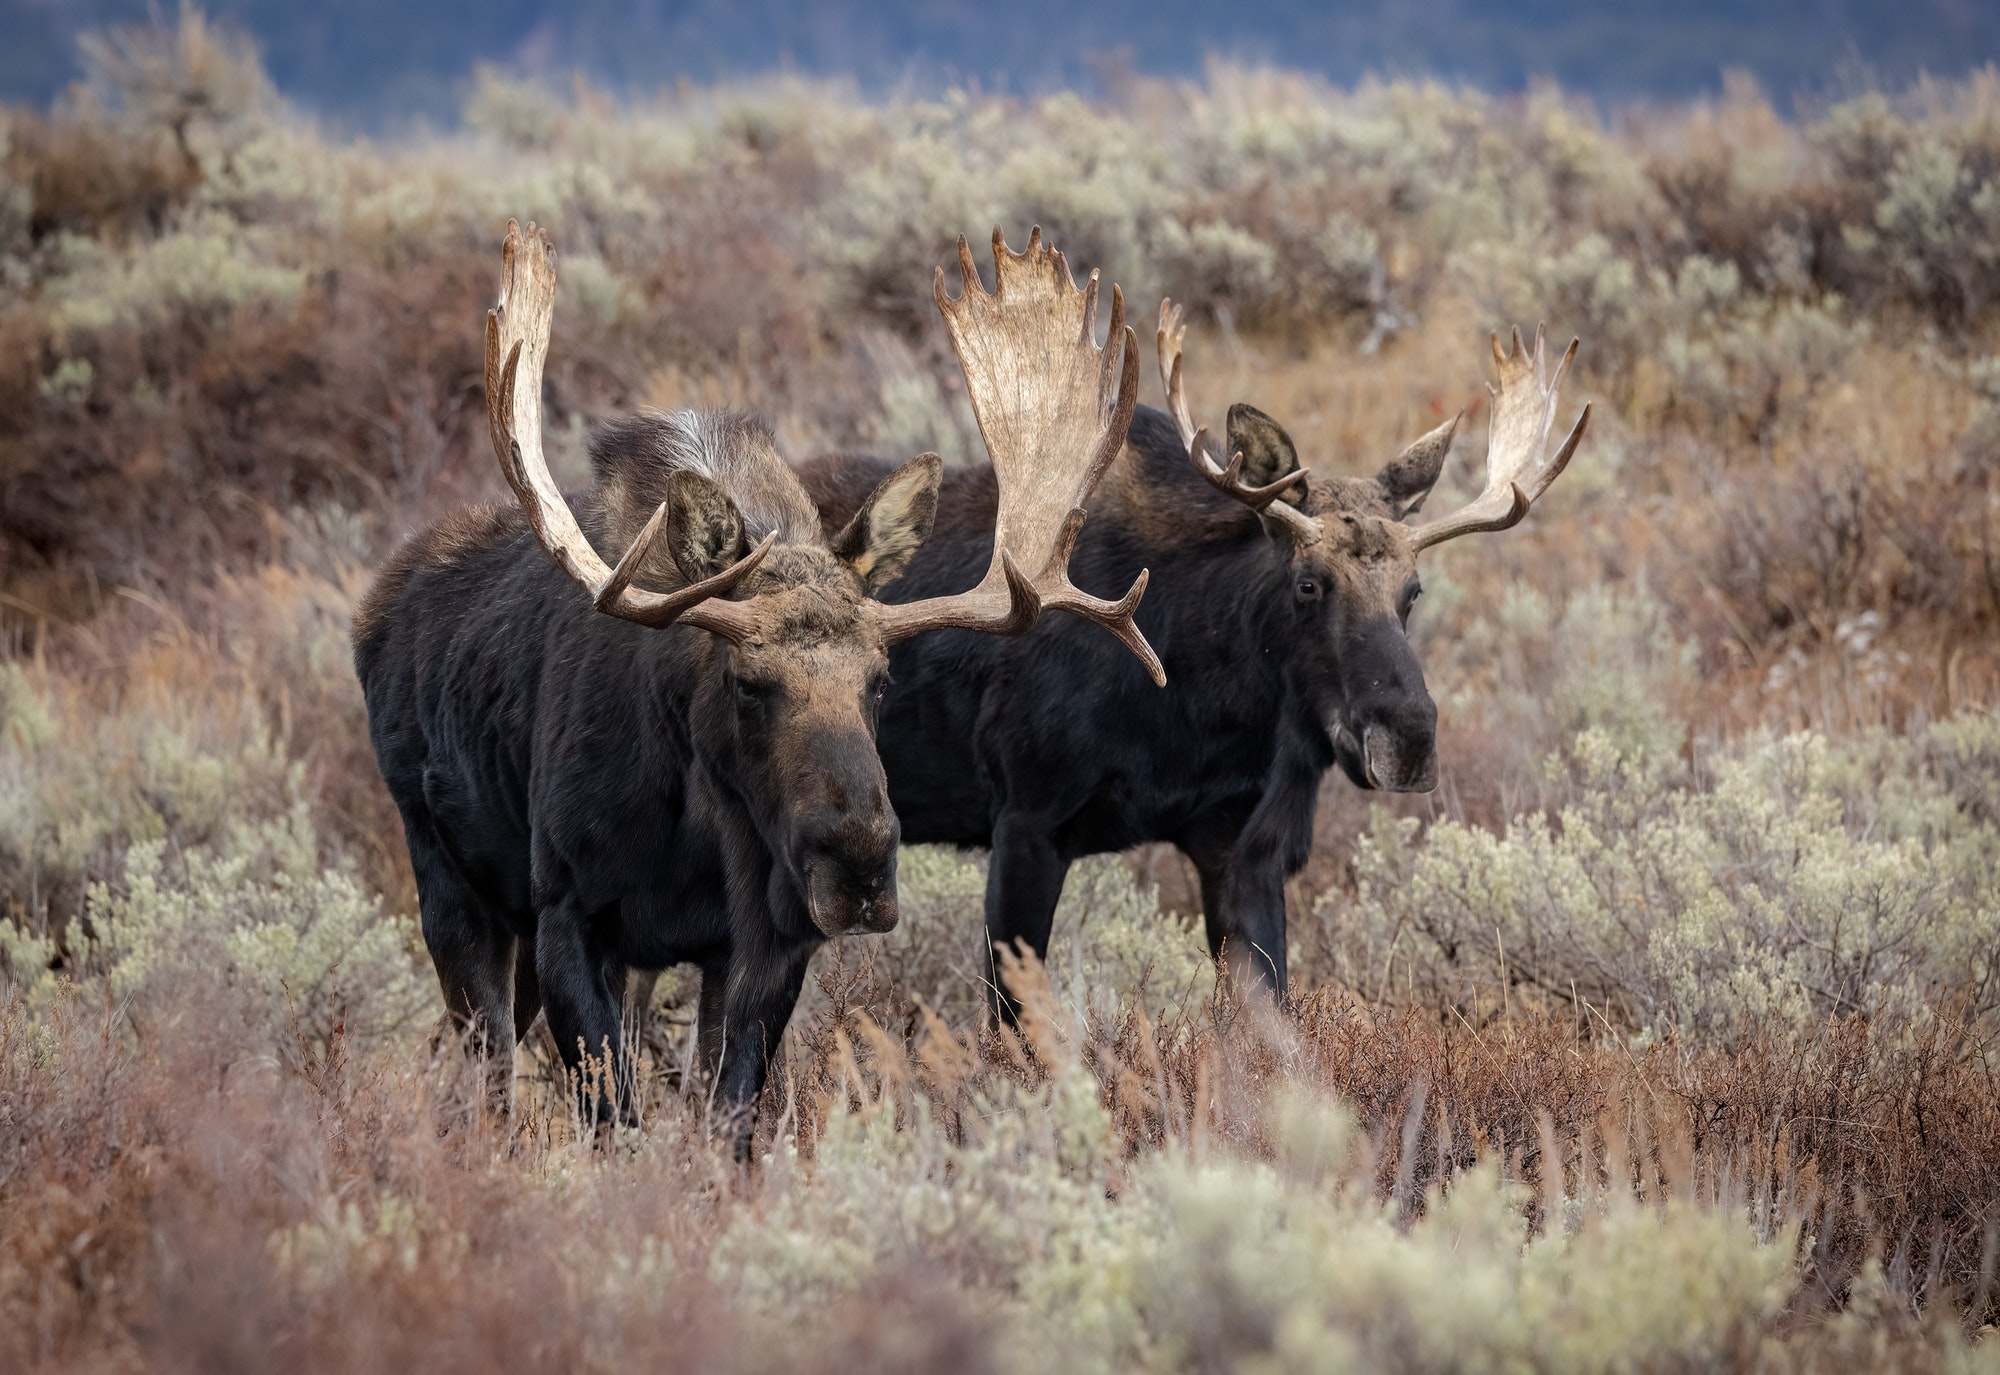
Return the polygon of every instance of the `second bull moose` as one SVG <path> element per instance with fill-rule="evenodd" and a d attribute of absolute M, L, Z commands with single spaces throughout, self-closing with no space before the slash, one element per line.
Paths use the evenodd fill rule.
<path fill-rule="evenodd" d="M 934 630 L 1020 634 L 1044 608 L 1066 609 L 1111 631 L 1157 680 L 1160 667 L 1132 621 L 1146 575 L 1115 603 L 1081 595 L 1066 574 L 1088 496 L 1123 443 L 1136 398 L 1137 350 L 1114 287 L 1108 345 L 1095 344 L 1096 277 L 1081 291 L 1037 230 L 1021 255 L 994 238 L 996 288 L 988 294 L 961 241 L 962 295 L 935 288 L 989 451 L 987 570 L 949 595 L 882 602 L 874 594 L 904 571 L 938 515 L 941 463 L 929 454 L 886 472 L 831 531 L 760 423 L 729 413 L 642 415 L 605 427 L 591 445 L 597 483 L 577 518 L 541 455 L 541 390 L 557 277 L 547 236 L 509 223 L 500 304 L 488 317 L 486 382 L 493 443 L 519 504 L 466 511 L 415 536 L 390 560 L 355 615 L 355 659 L 378 763 L 404 821 L 419 891 L 421 923 L 452 1018 L 490 1065 L 496 1097 L 511 1087 L 513 1046 L 541 1010 L 572 1072 L 590 1055 L 618 1067 L 625 969 L 693 962 L 703 970 L 698 1042 L 742 1154 L 754 1105 L 813 951 L 828 936 L 893 927 L 898 829 L 874 742 L 891 646 Z M 606 1116 L 628 1106 L 623 1075 L 583 1100 Z"/>
<path fill-rule="evenodd" d="M 1058 621 L 1006 642 L 943 634 L 896 650 L 880 746 L 905 840 L 992 849 L 985 907 L 990 952 L 1020 941 L 1044 958 L 1065 873 L 1076 858 L 1161 840 L 1179 847 L 1198 871 L 1208 943 L 1240 979 L 1282 994 L 1287 987 L 1284 881 L 1306 862 L 1320 780 L 1336 764 L 1360 788 L 1426 792 L 1436 785 L 1435 708 L 1404 630 L 1419 589 L 1417 554 L 1450 538 L 1513 527 L 1563 470 L 1583 435 L 1590 408 L 1550 452 L 1558 391 L 1578 344 L 1550 366 L 1541 333 L 1504 351 L 1497 340 L 1484 491 L 1455 516 L 1409 524 L 1439 477 L 1458 419 L 1420 438 L 1371 479 L 1309 475 L 1283 428 L 1249 405 L 1229 409 L 1225 465 L 1216 461 L 1184 398 L 1180 311 L 1165 302 L 1156 336 L 1170 413 L 1139 409 L 1125 451 L 1109 471 L 1071 565 L 1083 585 L 1117 586 L 1149 567 L 1154 581 L 1137 622 L 1166 665 L 1170 685 L 1159 692 L 1104 642 Z M 938 532 L 883 595 L 888 601 L 937 596 L 972 583 L 989 557 L 988 524 L 1002 489 L 993 471 L 967 468 L 946 476 Z M 841 457 L 811 463 L 801 475 L 828 522 L 844 522 L 887 469 L 875 460 Z M 1002 1016 L 1017 1012 L 994 980 Z"/>

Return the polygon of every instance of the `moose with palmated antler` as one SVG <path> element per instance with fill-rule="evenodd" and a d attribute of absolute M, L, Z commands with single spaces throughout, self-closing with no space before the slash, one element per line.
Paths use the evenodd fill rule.
<path fill-rule="evenodd" d="M 942 466 L 927 454 L 886 473 L 831 532 L 760 422 L 734 414 L 644 414 L 603 427 L 590 446 L 597 486 L 575 515 L 541 454 L 541 387 L 556 285 L 555 255 L 544 234 L 509 223 L 500 303 L 488 316 L 486 384 L 493 443 L 519 504 L 470 510 L 419 533 L 390 559 L 354 619 L 355 656 L 378 762 L 406 826 L 426 938 L 452 1019 L 489 1065 L 496 1097 L 510 1092 L 513 1046 L 541 1009 L 572 1072 L 590 1055 L 618 1067 L 625 969 L 693 962 L 702 968 L 698 1045 L 740 1153 L 748 1150 L 752 1111 L 813 950 L 828 937 L 895 925 L 898 827 L 874 741 L 892 645 L 946 627 L 1006 636 L 1027 630 L 1042 609 L 1065 609 L 1112 632 L 1157 680 L 1160 667 L 1132 620 L 1146 574 L 1116 603 L 1079 594 L 1066 574 L 1090 492 L 1123 443 L 1136 396 L 1137 353 L 1114 287 L 1108 345 L 1095 344 L 1097 277 L 1081 291 L 1037 230 L 1017 256 L 995 234 L 996 288 L 988 294 L 961 241 L 962 295 L 935 288 L 992 461 L 989 560 L 968 591 L 884 604 L 874 594 L 901 574 L 933 528 Z M 604 1120 L 630 1109 L 624 1076 L 582 1098 Z"/>
<path fill-rule="evenodd" d="M 1426 792 L 1436 785 L 1435 708 L 1404 630 L 1418 592 L 1417 554 L 1452 537 L 1514 526 L 1563 470 L 1583 435 L 1589 408 L 1553 452 L 1549 447 L 1559 388 L 1577 344 L 1550 367 L 1542 335 L 1503 352 L 1497 339 L 1485 491 L 1460 513 L 1428 524 L 1409 524 L 1439 477 L 1458 419 L 1420 438 L 1371 479 L 1309 475 L 1284 429 L 1257 409 L 1237 404 L 1228 412 L 1224 463 L 1192 419 L 1183 389 L 1181 312 L 1163 301 L 1157 340 L 1170 413 L 1140 409 L 1071 562 L 1082 584 L 1120 585 L 1145 566 L 1154 580 L 1138 621 L 1172 680 L 1161 692 L 1091 639 L 1056 621 L 1007 643 L 944 635 L 896 650 L 879 743 L 906 841 L 991 847 L 985 913 L 991 949 L 1022 943 L 1044 957 L 1066 870 L 1077 857 L 1161 840 L 1179 847 L 1197 869 L 1209 945 L 1244 982 L 1283 994 L 1286 988 L 1284 880 L 1306 862 L 1320 780 L 1336 764 L 1360 788 Z M 971 582 L 986 554 L 996 475 L 972 468 L 947 475 L 937 534 L 882 594 L 888 601 L 935 596 Z M 811 463 L 801 474 L 827 520 L 844 521 L 884 468 L 878 461 L 845 457 Z M 1001 1015 L 1017 1011 L 994 981 Z"/>

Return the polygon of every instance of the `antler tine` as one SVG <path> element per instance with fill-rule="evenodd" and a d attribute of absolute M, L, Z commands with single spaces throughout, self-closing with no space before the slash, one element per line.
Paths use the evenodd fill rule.
<path fill-rule="evenodd" d="M 1000 486 L 993 559 L 979 586 L 964 594 L 883 608 L 885 635 L 893 642 L 934 628 L 959 627 L 1018 634 L 1046 607 L 1069 611 L 1108 629 L 1140 659 L 1156 683 L 1164 683 L 1164 670 L 1132 617 L 1149 575 L 1145 574 L 1117 602 L 1091 597 L 1070 583 L 1068 565 L 1089 497 L 1123 445 L 1137 401 L 1137 336 L 1124 322 L 1123 292 L 1113 286 L 1109 341 L 1101 349 L 1094 340 L 1097 277 L 1079 291 L 1062 253 L 1045 244 L 1037 226 L 1023 254 L 1008 250 L 1001 229 L 994 229 L 995 285 L 986 292 L 965 240 L 958 241 L 963 293 L 950 297 L 941 267 L 934 276 L 934 295 L 961 362 L 969 395 Z M 1020 576 L 1020 567 L 1037 569 L 1032 578 Z"/>
<path fill-rule="evenodd" d="M 1196 443 L 1199 432 L 1191 419 L 1184 393 L 1182 377 L 1182 352 L 1186 331 L 1181 308 L 1168 298 L 1162 299 L 1156 337 L 1156 353 L 1162 382 L 1166 392 L 1170 412 L 1175 420 L 1184 447 L 1191 447 Z"/>
<path fill-rule="evenodd" d="M 1318 523 L 1304 513 L 1278 499 L 1307 478 L 1303 467 L 1270 484 L 1252 487 L 1242 481 L 1243 453 L 1235 452 L 1226 468 L 1218 466 L 1209 454 L 1206 428 L 1195 426 L 1184 393 L 1182 347 L 1186 331 L 1181 308 L 1168 299 L 1163 299 L 1156 338 L 1159 366 L 1169 405 L 1190 460 L 1198 472 L 1214 487 L 1262 516 L 1274 517 L 1297 538 L 1309 544 L 1323 538 Z"/>
<path fill-rule="evenodd" d="M 748 615 L 738 604 L 713 600 L 732 589 L 760 564 L 775 542 L 775 534 L 721 573 L 666 595 L 630 587 L 630 579 L 668 518 L 663 502 L 614 569 L 606 565 L 585 537 L 547 467 L 542 447 L 540 395 L 556 288 L 555 250 L 544 230 L 509 219 L 499 301 L 488 313 L 485 370 L 490 432 L 498 459 L 537 539 L 561 568 L 590 593 L 597 610 L 655 628 L 680 621 L 740 642 L 751 630 Z"/>
<path fill-rule="evenodd" d="M 1568 435 L 1552 454 L 1546 451 L 1560 389 L 1581 343 L 1573 338 L 1551 371 L 1547 361 L 1544 326 L 1537 326 L 1532 350 L 1525 346 L 1518 326 L 1512 330 L 1510 346 L 1503 351 L 1497 333 L 1490 342 L 1499 380 L 1488 387 L 1493 399 L 1490 417 L 1486 483 L 1479 497 L 1455 514 L 1410 531 L 1411 542 L 1418 551 L 1468 533 L 1504 530 L 1518 523 L 1567 467 L 1587 428 L 1592 408 L 1586 404 Z"/>
<path fill-rule="evenodd" d="M 1043 608 L 1064 610 L 1096 623 L 1120 640 L 1140 661 L 1157 686 L 1165 686 L 1165 671 L 1161 660 L 1136 625 L 1135 614 L 1150 580 L 1150 570 L 1143 568 L 1126 594 L 1115 602 L 1093 597 L 1075 588 L 1068 578 L 1068 562 L 1086 517 L 1086 511 L 1080 506 L 1070 511 L 1044 573 L 1056 586 L 1043 597 Z M 1135 340 L 1127 345 L 1127 356 L 1136 359 Z"/>

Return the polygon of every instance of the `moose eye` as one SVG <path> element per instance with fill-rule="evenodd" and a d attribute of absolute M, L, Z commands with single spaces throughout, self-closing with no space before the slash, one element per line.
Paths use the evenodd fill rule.
<path fill-rule="evenodd" d="M 1317 579 L 1307 578 L 1300 578 L 1296 584 L 1296 593 L 1300 600 L 1308 601 L 1317 599 L 1321 594 L 1321 587 Z"/>
<path fill-rule="evenodd" d="M 739 702 L 745 705 L 761 705 L 768 695 L 768 687 L 764 684 L 739 678 L 735 680 L 735 693 Z"/>
<path fill-rule="evenodd" d="M 1421 585 L 1411 584 L 1403 593 L 1399 610 L 1400 617 L 1406 622 L 1414 605 L 1422 593 Z"/>

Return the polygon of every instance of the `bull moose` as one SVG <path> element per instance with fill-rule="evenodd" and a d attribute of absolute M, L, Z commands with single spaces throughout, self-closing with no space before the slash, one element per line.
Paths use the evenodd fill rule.
<path fill-rule="evenodd" d="M 1547 451 L 1560 385 L 1578 344 L 1550 368 L 1541 331 L 1503 351 L 1497 338 L 1485 490 L 1459 514 L 1423 525 L 1408 524 L 1436 483 L 1461 416 L 1423 436 L 1369 480 L 1308 474 L 1284 428 L 1248 404 L 1229 408 L 1225 465 L 1216 462 L 1184 399 L 1181 312 L 1163 301 L 1156 342 L 1170 414 L 1140 408 L 1120 459 L 1112 466 L 1071 564 L 1083 585 L 1118 585 L 1144 566 L 1154 579 L 1138 623 L 1165 663 L 1172 686 L 1157 692 L 1103 644 L 1056 621 L 1005 643 L 947 634 L 896 649 L 879 744 L 905 840 L 992 849 L 984 910 L 991 951 L 1020 941 L 1044 958 L 1066 870 L 1078 857 L 1160 840 L 1178 846 L 1198 872 L 1208 944 L 1241 981 L 1284 995 L 1287 984 L 1283 882 L 1306 862 L 1320 780 L 1335 764 L 1359 788 L 1425 792 L 1436 786 L 1435 709 L 1405 629 L 1419 589 L 1417 554 L 1450 538 L 1514 526 L 1563 470 L 1586 430 L 1588 406 L 1553 453 Z M 995 472 L 969 467 L 946 475 L 938 532 L 882 594 L 886 601 L 932 597 L 969 584 L 989 555 L 985 527 L 999 491 Z M 848 518 L 886 468 L 877 460 L 844 456 L 809 463 L 801 476 L 831 527 Z M 995 980 L 993 990 L 1004 1018 L 1018 1011 Z"/>
<path fill-rule="evenodd" d="M 1157 680 L 1161 669 L 1133 620 L 1146 573 L 1115 603 L 1080 594 L 1066 572 L 1088 497 L 1123 444 L 1137 393 L 1137 349 L 1114 286 L 1107 345 L 1096 345 L 1097 274 L 1082 291 L 1037 229 L 1020 255 L 994 234 L 996 288 L 988 294 L 961 239 L 962 294 L 950 298 L 940 268 L 934 288 L 990 453 L 988 569 L 969 590 L 884 604 L 875 594 L 903 572 L 934 526 L 943 469 L 933 453 L 888 471 L 831 531 L 760 421 L 728 413 L 642 414 L 601 427 L 589 446 L 597 484 L 573 512 L 542 458 L 540 392 L 556 286 L 555 253 L 545 234 L 508 223 L 500 304 L 488 314 L 486 384 L 492 441 L 519 504 L 473 508 L 417 533 L 388 562 L 355 615 L 353 639 L 377 762 L 403 819 L 418 887 L 422 928 L 451 1017 L 489 1068 L 489 1090 L 504 1102 L 511 1090 L 513 1046 L 541 1009 L 573 1074 L 590 1054 L 619 1065 L 624 970 L 693 961 L 702 971 L 698 1045 L 741 1155 L 749 1148 L 752 1111 L 813 950 L 829 937 L 895 925 L 898 831 L 875 741 L 892 646 L 938 629 L 1018 635 L 1046 608 L 1065 609 L 1112 632 Z M 604 1120 L 631 1110 L 623 1076 L 585 1091 L 583 1105 Z"/>

